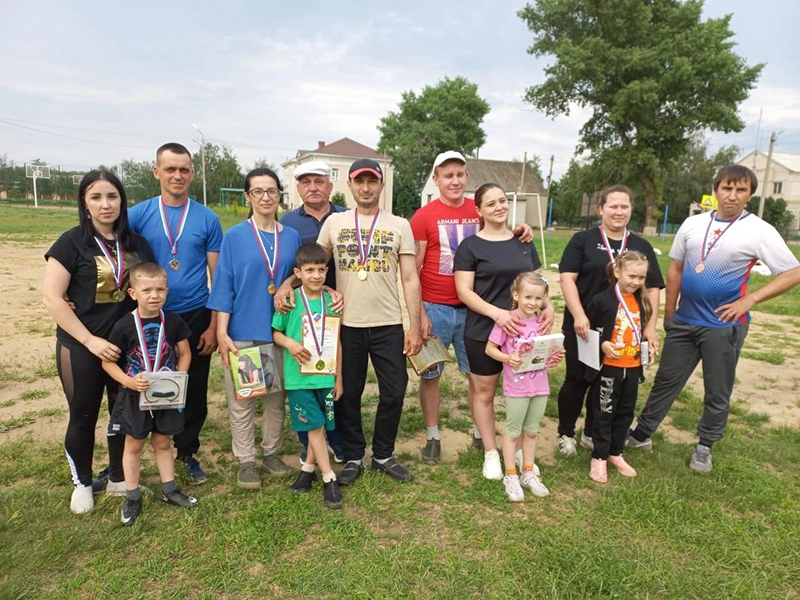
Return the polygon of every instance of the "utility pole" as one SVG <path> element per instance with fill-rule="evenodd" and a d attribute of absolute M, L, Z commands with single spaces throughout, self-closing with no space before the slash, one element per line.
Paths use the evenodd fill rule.
<path fill-rule="evenodd" d="M 203 202 L 204 206 L 207 206 L 206 183 L 205 153 L 205 140 L 203 132 L 199 128 L 196 124 L 191 124 L 199 133 L 201 137 L 201 157 L 202 173 L 203 195 Z"/>
<path fill-rule="evenodd" d="M 549 230 L 552 225 L 552 220 L 553 200 L 551 190 L 552 173 L 553 169 L 554 159 L 554 155 L 551 155 L 550 162 L 549 170 L 547 178 L 548 204 L 548 222 L 547 224 Z"/>
<path fill-rule="evenodd" d="M 772 159 L 774 146 L 777 139 L 777 134 L 773 131 L 770 137 L 770 142 L 766 166 L 761 196 L 759 202 L 758 217 L 763 219 L 763 215 L 766 197 L 768 192 L 769 175 Z"/>

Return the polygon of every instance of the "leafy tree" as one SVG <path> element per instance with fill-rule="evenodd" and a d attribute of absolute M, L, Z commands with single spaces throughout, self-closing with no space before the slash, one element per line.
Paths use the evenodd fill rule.
<path fill-rule="evenodd" d="M 159 183 L 153 176 L 154 161 L 145 161 L 137 162 L 132 159 L 124 160 L 120 163 L 123 176 L 123 183 L 130 201 L 139 201 L 156 196 L 160 193 L 160 187 Z"/>
<path fill-rule="evenodd" d="M 332 195 L 330 199 L 332 203 L 343 207 L 347 208 L 346 195 L 341 192 L 337 192 Z"/>
<path fill-rule="evenodd" d="M 413 90 L 404 92 L 397 111 L 391 112 L 381 120 L 379 127 L 380 135 L 378 150 L 391 156 L 395 170 L 393 199 L 394 213 L 409 216 L 419 205 L 421 191 L 436 155 L 442 151 L 455 150 L 471 156 L 484 144 L 486 136 L 481 125 L 490 108 L 488 103 L 478 95 L 477 85 L 462 77 L 442 79 L 435 87 L 426 86 L 418 96 Z"/>
<path fill-rule="evenodd" d="M 278 173 L 278 167 L 269 161 L 263 156 L 256 159 L 253 165 L 252 169 L 261 168 L 268 168 L 277 173 Z"/>
<path fill-rule="evenodd" d="M 706 129 L 726 132 L 741 131 L 745 125 L 737 113 L 737 107 L 748 95 L 763 68 L 761 64 L 750 67 L 732 49 L 730 15 L 701 22 L 703 2 L 699 0 L 618 0 L 612 2 L 585 2 L 581 0 L 536 0 L 517 13 L 535 37 L 528 53 L 538 57 L 551 55 L 556 61 L 546 68 L 544 83 L 527 88 L 526 100 L 550 116 L 568 114 L 573 106 L 591 109 L 592 115 L 582 128 L 578 152 L 590 150 L 594 156 L 629 166 L 643 188 L 646 202 L 646 226 L 654 227 L 663 188 L 662 169 L 684 153 L 692 135 Z"/>
<path fill-rule="evenodd" d="M 763 216 L 764 220 L 769 223 L 779 231 L 784 231 L 793 220 L 793 216 L 792 212 L 788 210 L 784 199 L 768 196 L 765 201 Z M 746 207 L 747 211 L 758 214 L 760 200 L 760 196 L 752 196 L 748 202 Z"/>
<path fill-rule="evenodd" d="M 209 202 L 216 202 L 220 188 L 242 188 L 244 181 L 244 176 L 236 158 L 231 149 L 224 145 L 218 146 L 207 141 L 204 147 L 205 151 L 206 181 Z M 201 200 L 202 198 L 202 161 L 200 152 L 193 154 L 193 162 L 195 170 L 195 179 L 190 187 L 189 194 Z"/>

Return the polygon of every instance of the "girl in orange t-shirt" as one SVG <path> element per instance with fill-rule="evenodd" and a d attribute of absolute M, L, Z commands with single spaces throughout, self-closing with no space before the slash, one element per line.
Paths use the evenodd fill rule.
<path fill-rule="evenodd" d="M 607 461 L 615 466 L 621 475 L 632 477 L 637 473 L 622 457 L 626 434 L 633 419 L 639 383 L 643 376 L 642 364 L 649 364 L 649 355 L 644 362 L 641 355 L 643 335 L 643 324 L 647 323 L 652 309 L 646 296 L 642 293 L 648 268 L 648 261 L 644 255 L 636 251 L 627 251 L 607 266 L 607 273 L 611 287 L 594 297 L 586 309 L 592 328 L 600 332 L 603 361 L 600 371 L 595 373 L 590 394 L 590 402 L 594 417 L 592 436 L 594 444 L 589 477 L 601 484 L 607 482 Z"/>

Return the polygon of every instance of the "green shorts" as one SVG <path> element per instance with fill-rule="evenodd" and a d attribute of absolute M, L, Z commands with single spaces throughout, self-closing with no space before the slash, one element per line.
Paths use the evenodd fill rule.
<path fill-rule="evenodd" d="M 296 432 L 303 431 L 312 431 L 323 427 L 328 430 L 335 430 L 335 424 L 333 408 L 334 397 L 332 387 L 323 389 L 303 390 L 287 390 L 288 401 L 290 409 L 292 430 Z"/>
<path fill-rule="evenodd" d="M 523 430 L 532 435 L 537 433 L 545 411 L 548 396 L 542 395 L 543 396 L 525 397 L 505 397 L 506 405 L 506 424 L 505 431 L 506 435 L 515 438 L 519 437 Z"/>

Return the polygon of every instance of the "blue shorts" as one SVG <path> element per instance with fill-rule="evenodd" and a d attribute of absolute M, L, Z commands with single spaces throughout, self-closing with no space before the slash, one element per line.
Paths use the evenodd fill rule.
<path fill-rule="evenodd" d="M 470 373 L 469 365 L 464 340 L 464 333 L 467 310 L 465 306 L 460 307 L 433 303 L 423 302 L 423 306 L 432 325 L 432 334 L 441 340 L 446 347 L 454 346 L 458 366 L 462 373 Z M 425 379 L 434 379 L 440 376 L 444 369 L 444 363 L 437 365 L 422 373 L 421 377 Z"/>

